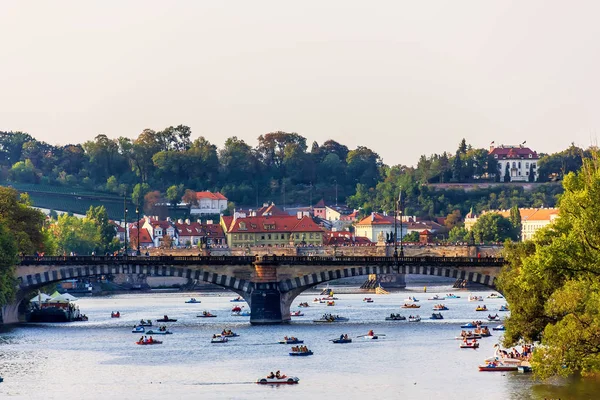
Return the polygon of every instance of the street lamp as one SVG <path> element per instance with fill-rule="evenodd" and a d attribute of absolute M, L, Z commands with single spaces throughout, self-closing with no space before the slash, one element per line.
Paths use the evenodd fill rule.
<path fill-rule="evenodd" d="M 404 257 L 403 246 L 403 235 L 402 233 L 403 221 L 402 217 L 403 213 L 403 207 L 402 190 L 400 186 L 400 192 L 398 201 L 399 205 L 400 223 L 400 257 Z"/>
<path fill-rule="evenodd" d="M 335 204 L 337 207 L 338 203 L 338 184 L 337 179 L 334 179 L 335 187 Z"/>
<path fill-rule="evenodd" d="M 128 210 L 129 209 L 125 208 L 124 217 L 125 235 L 124 245 L 125 255 L 126 257 L 128 253 L 127 251 L 128 247 L 127 237 L 128 235 L 127 218 L 127 214 Z"/>
<path fill-rule="evenodd" d="M 141 255 L 140 246 L 140 219 L 139 206 L 136 206 L 137 224 L 137 256 L 139 256 Z"/>

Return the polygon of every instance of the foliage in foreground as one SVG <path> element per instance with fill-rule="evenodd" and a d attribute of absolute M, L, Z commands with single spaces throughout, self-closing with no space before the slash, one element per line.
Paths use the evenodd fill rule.
<path fill-rule="evenodd" d="M 499 287 L 504 293 L 511 307 L 511 317 L 506 321 L 505 345 L 510 346 L 522 340 L 529 342 L 540 341 L 540 345 L 534 354 L 533 363 L 534 370 L 538 376 L 544 378 L 556 375 L 565 376 L 577 373 L 585 375 L 600 373 L 600 168 L 597 157 L 586 161 L 580 172 L 568 174 L 563 183 L 565 192 L 560 201 L 560 214 L 555 223 L 537 233 L 533 241 L 507 245 L 505 252 L 510 264 L 504 268 L 499 279 Z"/>

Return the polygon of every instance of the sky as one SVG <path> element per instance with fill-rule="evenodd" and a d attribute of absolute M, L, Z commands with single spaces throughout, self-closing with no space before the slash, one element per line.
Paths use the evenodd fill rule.
<path fill-rule="evenodd" d="M 420 155 L 455 151 L 463 137 L 475 147 L 524 142 L 535 151 L 548 153 L 563 150 L 572 142 L 583 147 L 595 144 L 600 126 L 599 98 L 600 94 L 600 2 L 596 1 L 382 1 L 371 2 L 344 0 L 288 2 L 278 1 L 40 1 L 2 0 L 0 8 L 0 131 L 25 131 L 40 140 L 55 144 L 81 143 L 101 134 L 134 138 L 145 128 L 159 130 L 179 123 L 192 127 L 193 137 L 203 136 L 220 148 L 228 137 L 236 136 L 255 146 L 259 135 L 274 131 L 296 132 L 307 138 L 307 144 L 333 139 L 352 148 L 363 144 L 378 153 L 387 165 L 415 165 Z"/>

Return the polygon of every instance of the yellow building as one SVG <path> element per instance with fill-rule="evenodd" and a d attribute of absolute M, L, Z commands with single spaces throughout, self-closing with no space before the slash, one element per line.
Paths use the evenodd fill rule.
<path fill-rule="evenodd" d="M 536 231 L 552 223 L 558 216 L 559 212 L 559 208 L 520 208 L 521 223 L 522 227 L 521 232 L 521 237 L 523 241 L 532 239 Z M 470 230 L 479 218 L 471 210 L 465 218 L 465 229 Z M 492 212 L 497 213 L 506 218 L 510 218 L 510 210 L 494 210 L 486 212 Z"/>

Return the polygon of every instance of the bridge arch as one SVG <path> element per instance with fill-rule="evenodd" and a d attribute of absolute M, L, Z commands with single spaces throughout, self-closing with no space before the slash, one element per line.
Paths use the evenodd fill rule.
<path fill-rule="evenodd" d="M 314 272 L 281 281 L 278 288 L 283 292 L 297 291 L 297 289 L 302 289 L 300 292 L 316 285 L 334 280 L 359 276 L 365 276 L 373 274 L 388 274 L 399 273 L 411 275 L 426 275 L 456 279 L 461 279 L 469 282 L 476 283 L 495 289 L 496 277 L 494 273 L 488 274 L 456 267 L 418 266 L 401 266 L 397 271 L 391 265 L 377 265 L 373 266 L 341 267 Z"/>

